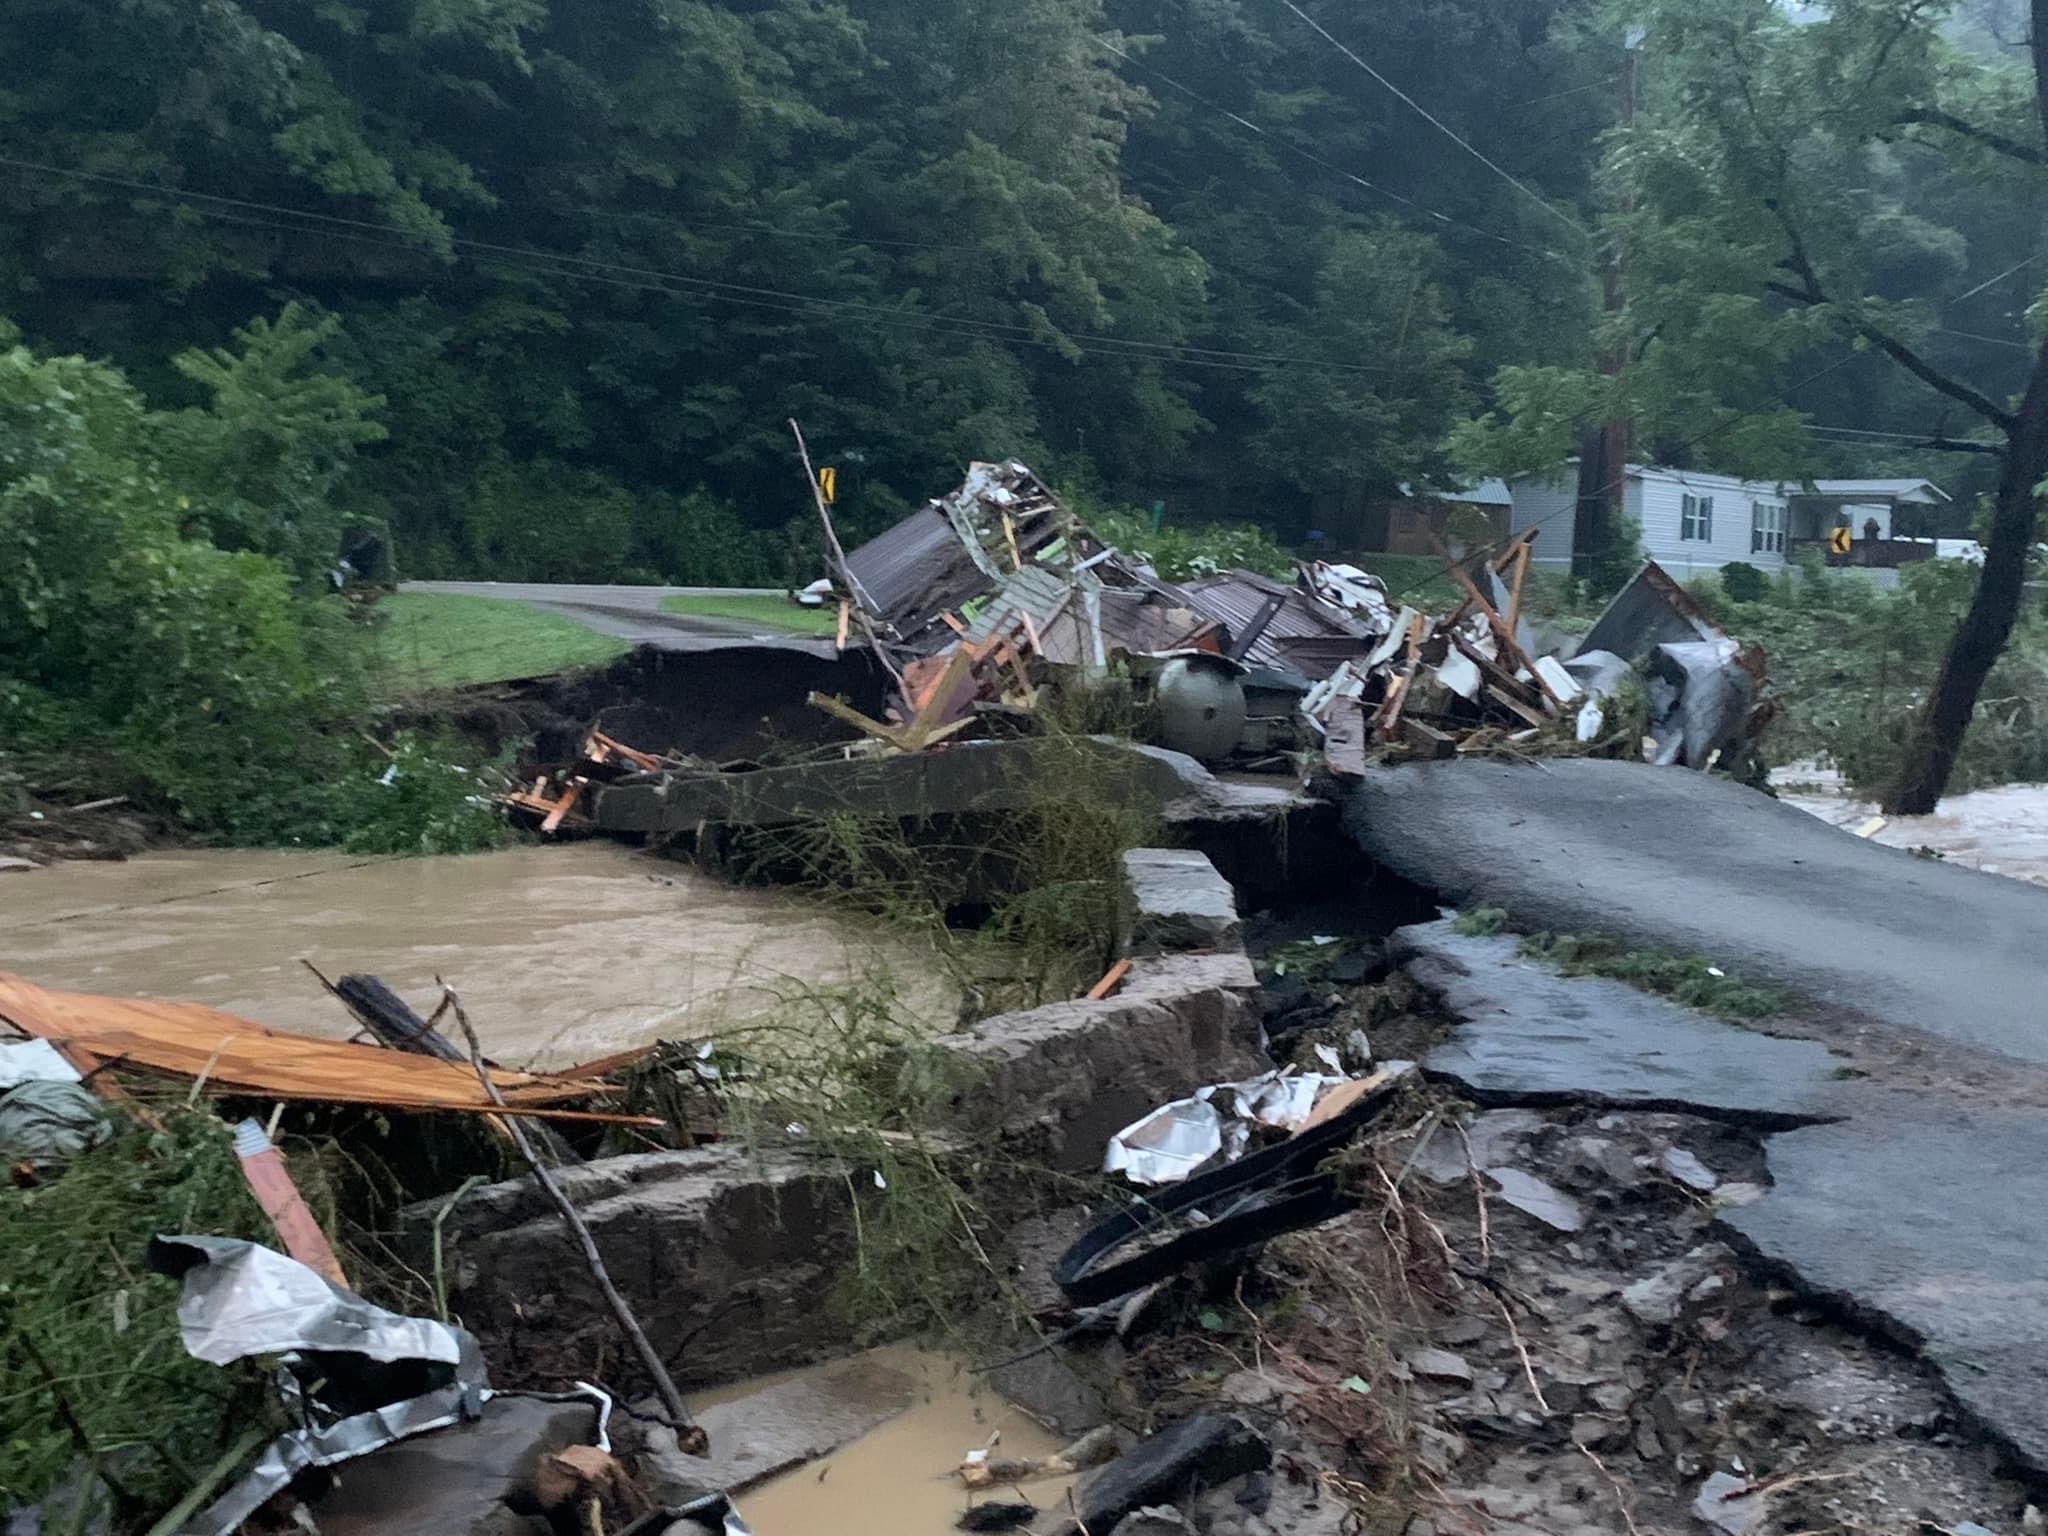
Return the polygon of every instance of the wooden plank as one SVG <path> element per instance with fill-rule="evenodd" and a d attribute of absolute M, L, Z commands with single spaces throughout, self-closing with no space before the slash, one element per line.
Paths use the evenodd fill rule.
<path fill-rule="evenodd" d="M 845 649 L 849 633 L 850 615 L 850 602 L 843 598 L 839 601 L 835 634 L 835 649 L 841 651 Z"/>
<path fill-rule="evenodd" d="M 1454 562 L 1449 562 L 1448 572 L 1463 590 L 1467 601 L 1485 617 L 1504 656 L 1513 661 L 1515 665 L 1506 669 L 1511 679 L 1517 669 L 1527 669 L 1535 677 L 1537 692 L 1561 710 L 1566 703 L 1533 668 L 1517 642 L 1512 629 L 1462 568 Z M 1448 552 L 1439 540 L 1436 545 L 1448 560 Z"/>
<path fill-rule="evenodd" d="M 869 735 L 901 749 L 904 745 L 901 732 L 896 728 L 873 720 L 835 697 L 812 692 L 807 695 L 807 704 L 824 712 Z"/>
<path fill-rule="evenodd" d="M 1496 684 L 1489 682 L 1484 687 L 1485 694 L 1530 725 L 1540 729 L 1549 723 L 1548 718 L 1539 711 L 1517 699 Z"/>
<path fill-rule="evenodd" d="M 1402 743 L 1417 756 L 1427 760 L 1447 759 L 1455 754 L 1457 740 L 1452 735 L 1413 718 L 1403 718 L 1400 723 Z"/>
<path fill-rule="evenodd" d="M 1391 1070 L 1383 1068 L 1364 1078 L 1334 1085 L 1325 1091 L 1306 1118 L 1293 1134 L 1298 1136 L 1340 1115 L 1368 1094 L 1381 1087 L 1392 1078 Z"/>
<path fill-rule="evenodd" d="M 511 1103 L 499 1111 L 467 1068 L 439 1059 L 268 1028 L 203 1005 L 50 991 L 11 974 L 0 973 L 0 1017 L 30 1036 L 49 1039 L 77 1065 L 73 1052 L 191 1080 L 201 1078 L 222 1091 L 237 1090 L 268 1099 L 356 1103 L 412 1110 L 442 1109 L 478 1113 L 511 1113 L 656 1127 L 666 1123 L 654 1117 L 556 1109 L 553 1105 L 590 1098 L 595 1090 L 592 1081 L 499 1070 L 492 1077 Z"/>
<path fill-rule="evenodd" d="M 1121 984 L 1132 968 L 1132 962 L 1128 957 L 1117 961 L 1109 969 L 1085 994 L 1086 999 L 1099 1000 L 1112 994 Z"/>
<path fill-rule="evenodd" d="M 1506 619 L 1509 629 L 1518 632 L 1523 602 L 1524 589 L 1532 556 L 1532 545 L 1527 541 L 1520 545 L 1510 592 L 1509 610 Z"/>
<path fill-rule="evenodd" d="M 608 759 L 600 753 L 619 758 L 642 771 L 659 771 L 667 765 L 656 755 L 639 751 L 599 731 L 592 730 L 586 740 L 585 755 L 600 763 Z"/>
<path fill-rule="evenodd" d="M 1531 706 L 1540 706 L 1544 696 L 1505 668 L 1494 658 L 1490 657 L 1459 635 L 1452 633 L 1451 644 L 1479 670 L 1484 680 Z"/>
<path fill-rule="evenodd" d="M 586 781 L 579 777 L 572 780 L 560 799 L 553 805 L 540 827 L 542 834 L 554 834 L 573 809 Z"/>

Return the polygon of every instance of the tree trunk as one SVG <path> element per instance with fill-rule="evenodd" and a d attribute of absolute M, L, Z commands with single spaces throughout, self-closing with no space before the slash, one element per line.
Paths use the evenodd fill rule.
<path fill-rule="evenodd" d="M 2040 482 L 2048 473 L 2048 344 L 2043 345 L 2009 435 L 1983 567 L 1970 607 L 1958 627 L 1896 779 L 1882 806 L 1890 814 L 1914 815 L 1930 813 L 1944 793 L 1985 680 L 2005 648 L 2022 602 L 2024 579 L 2036 529 Z"/>

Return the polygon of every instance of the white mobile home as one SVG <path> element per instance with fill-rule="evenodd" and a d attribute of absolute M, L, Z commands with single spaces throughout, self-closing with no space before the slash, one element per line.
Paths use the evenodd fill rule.
<path fill-rule="evenodd" d="M 1802 545 L 1826 546 L 1833 528 L 1848 529 L 1851 553 L 1829 562 L 1884 567 L 1929 556 L 1930 544 L 1895 539 L 1895 512 L 1902 506 L 1932 506 L 1950 500 L 1939 488 L 1924 480 L 1830 480 L 1810 483 L 1749 481 L 1709 472 L 1630 464 L 1624 476 L 1623 512 L 1636 526 L 1647 556 L 1681 579 L 1740 560 L 1763 569 L 1780 569 Z M 1572 566 L 1577 471 L 1568 465 L 1553 476 L 1529 476 L 1510 481 L 1512 534 L 1535 528 L 1534 559 L 1544 569 L 1566 570 Z"/>

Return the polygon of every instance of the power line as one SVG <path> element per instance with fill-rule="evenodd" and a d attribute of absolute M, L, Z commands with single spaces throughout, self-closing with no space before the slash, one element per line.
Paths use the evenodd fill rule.
<path fill-rule="evenodd" d="M 1593 90 L 1606 88 L 1618 84 L 1623 78 L 1623 74 L 1618 73 L 1605 79 L 1527 99 L 1518 100 L 1512 105 L 1525 106 L 1540 104 Z"/>
<path fill-rule="evenodd" d="M 1933 327 L 1934 333 L 1978 341 L 1983 343 L 2020 350 L 2032 354 L 2035 350 L 2034 346 L 2027 342 L 1991 336 L 1944 327 Z"/>
<path fill-rule="evenodd" d="M 1474 158 L 1572 230 L 1575 235 L 1580 233 L 1577 223 L 1526 184 L 1485 155 L 1325 29 L 1291 0 L 1282 0 L 1282 4 L 1361 69 Z"/>
<path fill-rule="evenodd" d="M 1269 365 L 1202 358 L 1176 358 L 1117 351 L 1064 339 L 1026 335 L 1008 336 L 965 327 L 983 322 L 952 323 L 943 318 L 903 314 L 894 318 L 862 316 L 870 323 L 980 341 L 1032 346 L 1061 353 L 1068 347 L 1087 355 L 1129 361 L 1161 361 L 1187 367 L 1252 372 L 1271 371 Z M 673 288 L 661 282 L 609 276 L 604 273 L 526 261 L 488 252 L 472 259 L 513 272 L 585 282 L 691 301 L 714 301 L 782 313 L 815 316 L 817 305 L 833 301 L 810 299 L 787 303 L 720 292 Z M 417 247 L 406 241 L 386 240 L 355 232 L 314 231 L 305 226 L 197 207 L 192 212 L 219 222 L 289 233 L 320 233 L 330 238 L 418 254 Z M 1305 373 L 1399 371 L 1367 365 L 1309 364 L 1294 370 Z M 687 282 L 701 279 L 676 278 Z"/>
<path fill-rule="evenodd" d="M 605 261 L 541 248 L 515 246 L 449 235 L 450 248 L 481 252 L 495 259 L 555 264 L 529 269 L 563 277 L 594 277 L 609 272 L 647 281 L 638 286 L 676 294 L 668 283 L 687 284 L 734 303 L 761 299 L 763 308 L 836 309 L 860 313 L 880 324 L 940 331 L 998 341 L 1017 341 L 1058 351 L 1066 347 L 1100 356 L 1252 371 L 1284 366 L 1328 374 L 1401 372 L 1393 366 L 1238 351 L 1092 333 L 1059 333 L 1056 340 L 1031 327 L 969 316 L 914 316 L 892 306 L 744 284 Z M 224 221 L 343 238 L 419 251 L 419 235 L 400 226 L 157 184 L 0 156 L 0 167 L 110 185 L 164 199 L 276 214 L 335 227 L 314 230 L 305 225 L 272 224 L 229 218 L 216 209 L 194 206 L 192 211 Z M 400 237 L 396 240 L 369 240 L 342 230 Z"/>
<path fill-rule="evenodd" d="M 2038 252 L 2024 258 L 2010 267 L 1960 294 L 1942 302 L 1944 307 L 1957 303 L 1972 297 L 2008 277 L 2013 275 L 2040 258 L 2048 252 Z"/>
<path fill-rule="evenodd" d="M 1572 260 L 1561 253 L 1493 232 L 1426 205 L 1413 198 L 1372 181 L 1305 148 L 1230 109 L 1209 100 L 1187 86 L 1098 36 L 1093 41 L 1136 69 L 1155 78 L 1204 107 L 1318 167 L 1367 190 L 1411 208 L 1436 223 L 1465 231 L 1480 238 L 1563 261 Z"/>
<path fill-rule="evenodd" d="M 1809 423 L 1804 430 L 1817 433 L 1887 439 L 1905 439 L 1920 441 L 1941 434 L 1884 429 L 1861 429 L 1817 423 Z"/>

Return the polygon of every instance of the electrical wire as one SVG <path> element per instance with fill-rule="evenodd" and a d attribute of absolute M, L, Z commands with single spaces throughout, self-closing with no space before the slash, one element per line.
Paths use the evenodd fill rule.
<path fill-rule="evenodd" d="M 866 323 L 1008 345 L 1024 345 L 1063 353 L 1070 348 L 1086 355 L 1126 361 L 1158 361 L 1186 367 L 1257 373 L 1272 371 L 1271 365 L 1200 358 L 1162 358 L 1149 353 L 1131 353 L 1042 336 L 1001 336 L 952 324 L 941 318 L 906 314 L 894 319 L 863 315 Z M 675 288 L 656 281 L 633 279 L 486 254 L 471 259 L 509 272 L 567 279 L 690 301 L 712 301 L 788 314 L 816 316 L 815 301 L 785 303 L 724 293 Z M 192 210 L 199 216 L 234 225 L 297 234 L 309 233 L 307 226 L 253 218 L 245 214 L 200 208 Z M 327 238 L 420 254 L 410 242 L 382 239 L 354 232 L 316 231 Z M 1306 374 L 1368 371 L 1369 365 L 1307 364 L 1294 370 Z"/>
<path fill-rule="evenodd" d="M 1200 105 L 1223 116 L 1244 129 L 1284 149 L 1319 168 L 1374 193 L 1411 208 L 1436 223 L 1486 240 L 1570 263 L 1572 258 L 1554 250 L 1505 236 L 1460 219 L 1372 181 L 1309 150 L 1226 107 L 1205 98 L 1187 86 L 1098 36 L 1093 41 L 1137 70 L 1155 78 Z"/>
<path fill-rule="evenodd" d="M 858 313 L 880 324 L 937 331 L 995 341 L 1015 341 L 1059 351 L 1068 348 L 1101 356 L 1257 372 L 1281 366 L 1323 374 L 1384 374 L 1402 371 L 1393 365 L 1345 363 L 1281 354 L 1254 353 L 1092 333 L 1062 333 L 1055 339 L 1032 327 L 974 317 L 908 315 L 893 306 L 833 298 L 635 266 L 533 247 L 517 246 L 450 235 L 450 247 L 562 277 L 604 280 L 609 273 L 640 281 L 612 283 L 686 296 L 668 284 L 689 285 L 706 296 L 801 314 L 820 308 Z M 190 206 L 193 212 L 219 220 L 419 251 L 421 237 L 401 226 L 191 190 L 0 156 L 0 167 L 107 185 Z M 270 213 L 312 224 L 280 224 L 222 214 L 221 208 Z"/>
<path fill-rule="evenodd" d="M 1560 221 L 1576 235 L 1582 233 L 1577 222 L 1483 153 L 1445 124 L 1413 97 L 1396 85 L 1355 52 L 1337 39 L 1291 0 L 1281 0 L 1282 4 L 1372 78 L 1484 166 Z"/>
<path fill-rule="evenodd" d="M 1942 302 L 1944 307 L 1959 303 L 1980 293 L 2038 260 L 2048 252 L 2037 252 L 1960 294 Z"/>

